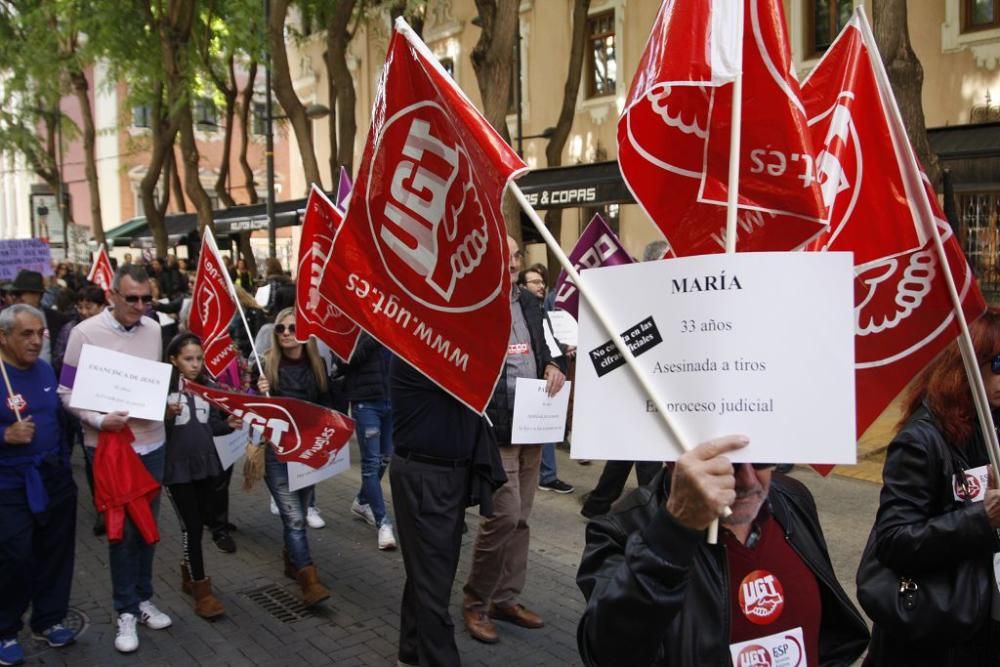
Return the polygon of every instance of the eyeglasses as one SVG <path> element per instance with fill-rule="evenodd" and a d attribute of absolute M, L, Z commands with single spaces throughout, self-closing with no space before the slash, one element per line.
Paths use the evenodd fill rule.
<path fill-rule="evenodd" d="M 277 324 L 274 328 L 275 333 L 282 336 L 286 331 L 290 334 L 294 334 L 296 329 L 295 324 L 283 325 L 285 324 Z"/>
<path fill-rule="evenodd" d="M 546 282 L 542 279 L 534 279 L 532 280 L 526 280 L 525 283 L 527 284 L 536 285 L 540 285 L 544 286 Z"/>
<path fill-rule="evenodd" d="M 149 304 L 153 302 L 154 298 L 151 294 L 143 295 L 124 295 L 117 291 L 115 292 L 129 304 L 134 305 L 141 301 L 144 304 Z"/>
<path fill-rule="evenodd" d="M 991 369 L 994 374 L 1000 374 L 1000 354 L 993 357 L 992 362 Z"/>

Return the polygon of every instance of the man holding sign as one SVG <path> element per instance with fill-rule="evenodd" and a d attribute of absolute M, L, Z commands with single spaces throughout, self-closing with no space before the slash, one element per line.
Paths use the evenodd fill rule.
<path fill-rule="evenodd" d="M 144 315 L 145 308 L 153 301 L 149 277 L 142 266 L 124 264 L 116 273 L 107 297 L 111 307 L 98 315 L 82 322 L 71 331 L 60 378 L 59 393 L 64 405 L 82 421 L 85 446 L 96 449 L 99 431 L 118 432 L 128 425 L 135 437 L 132 446 L 153 478 L 159 481 L 163 478 L 165 431 L 163 420 L 130 418 L 128 411 L 118 410 L 104 413 L 70 407 L 83 345 L 87 344 L 157 362 L 163 357 L 160 324 Z M 138 649 L 137 621 L 155 630 L 171 626 L 171 618 L 153 606 L 152 569 L 155 546 L 145 542 L 131 520 L 126 518 L 123 539 L 109 547 L 114 606 L 119 616 L 115 647 L 124 654 Z M 158 513 L 159 501 L 159 496 L 150 504 L 154 520 Z M 94 391 L 95 387 L 77 387 L 75 391 Z"/>
<path fill-rule="evenodd" d="M 863 653 L 869 638 L 868 627 L 836 579 L 811 494 L 800 482 L 772 471 L 772 464 L 731 463 L 727 455 L 746 447 L 748 438 L 733 435 L 709 441 L 682 455 L 670 472 L 667 468 L 622 503 L 622 510 L 600 517 L 588 525 L 586 547 L 576 579 L 588 602 L 578 633 L 579 652 L 586 665 L 684 665 L 707 664 L 761 665 L 791 664 L 804 665 L 850 664 Z M 727 506 L 733 513 L 723 520 L 718 546 L 706 543 L 705 531 Z"/>
<path fill-rule="evenodd" d="M 525 583 L 529 541 L 528 521 L 538 483 L 542 445 L 511 445 L 515 386 L 518 378 L 545 379 L 549 396 L 557 394 L 565 382 L 564 369 L 552 359 L 544 338 L 543 323 L 544 313 L 537 298 L 529 292 L 518 289 L 516 284 L 523 256 L 514 239 L 507 237 L 510 253 L 509 267 L 512 322 L 506 360 L 486 413 L 494 427 L 508 481 L 493 494 L 494 515 L 482 519 L 476 541 L 472 567 L 465 587 L 464 618 L 466 627 L 473 638 L 486 643 L 496 643 L 499 639 L 492 617 L 528 628 L 540 628 L 545 624 L 540 617 L 516 601 Z"/>

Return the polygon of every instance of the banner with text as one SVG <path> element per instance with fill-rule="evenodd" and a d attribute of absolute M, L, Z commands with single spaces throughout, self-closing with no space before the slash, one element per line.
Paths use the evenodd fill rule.
<path fill-rule="evenodd" d="M 20 270 L 30 270 L 39 272 L 44 276 L 52 276 L 51 255 L 50 246 L 46 241 L 39 239 L 9 239 L 0 241 L 0 280 L 13 280 Z"/>
<path fill-rule="evenodd" d="M 751 445 L 730 456 L 736 461 L 808 463 L 854 463 L 856 455 L 854 427 L 854 358 L 853 275 L 851 253 L 749 253 L 703 256 L 586 270 L 583 276 L 621 333 L 690 446 L 726 434 L 747 434 Z M 665 429 L 656 410 L 584 301 L 580 310 L 580 332 L 571 454 L 574 458 L 659 461 L 674 460 L 684 451 Z M 629 438 L 621 438 L 621 424 L 629 424 Z"/>
<path fill-rule="evenodd" d="M 581 235 L 569 256 L 569 260 L 578 271 L 584 269 L 633 263 L 633 259 L 626 250 L 617 236 L 600 214 L 595 214 Z M 564 270 L 562 270 L 555 285 L 556 296 L 554 301 L 555 307 L 573 315 L 574 319 L 578 318 L 579 294 L 575 285 Z"/>
<path fill-rule="evenodd" d="M 226 269 L 219 255 L 211 230 L 206 228 L 201 251 L 193 290 L 188 329 L 202 340 L 205 367 L 213 376 L 218 377 L 236 357 L 236 350 L 228 329 L 236 313 L 236 305 L 229 290 L 225 273 Z"/>

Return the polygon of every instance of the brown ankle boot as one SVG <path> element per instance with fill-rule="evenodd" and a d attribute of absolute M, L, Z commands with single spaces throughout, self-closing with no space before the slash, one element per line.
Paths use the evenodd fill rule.
<path fill-rule="evenodd" d="M 306 607 L 310 607 L 329 598 L 330 594 L 329 590 L 319 581 L 318 573 L 314 565 L 308 565 L 298 570 L 296 578 L 302 590 L 303 600 Z"/>
<path fill-rule="evenodd" d="M 202 618 L 211 619 L 222 616 L 225 612 L 224 606 L 213 594 L 210 577 L 207 577 L 201 580 L 191 581 L 192 585 L 193 595 L 195 599 L 195 613 Z"/>
<path fill-rule="evenodd" d="M 192 580 L 189 569 L 187 564 L 182 562 L 180 566 L 182 581 L 182 592 L 188 595 L 192 595 Z"/>
<path fill-rule="evenodd" d="M 284 569 L 284 573 L 286 577 L 293 580 L 297 580 L 297 573 L 296 569 L 291 561 L 287 550 L 283 550 Z"/>

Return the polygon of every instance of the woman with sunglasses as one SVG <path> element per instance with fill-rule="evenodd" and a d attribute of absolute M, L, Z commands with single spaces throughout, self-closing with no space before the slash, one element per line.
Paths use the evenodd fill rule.
<path fill-rule="evenodd" d="M 887 449 L 879 509 L 859 575 L 859 598 L 872 595 L 880 597 L 899 595 L 899 590 L 875 591 L 866 575 L 874 560 L 900 577 L 912 577 L 921 587 L 933 576 L 957 572 L 961 568 L 974 568 L 981 588 L 979 597 L 957 594 L 951 601 L 955 616 L 971 619 L 966 632 L 922 639 L 905 630 L 893 630 L 875 621 L 866 665 L 996 665 L 1000 650 L 1000 624 L 995 613 L 991 615 L 991 598 L 997 595 L 994 554 L 1000 551 L 1000 492 L 990 480 L 987 452 L 959 348 L 955 342 L 919 377 L 908 398 L 901 429 Z M 970 326 L 976 357 L 981 370 L 994 420 L 1000 407 L 1000 311 L 990 310 Z"/>
<path fill-rule="evenodd" d="M 314 339 L 304 344 L 297 342 L 295 336 L 295 308 L 284 308 L 276 317 L 270 348 L 262 355 L 263 373 L 256 384 L 261 393 L 300 399 L 330 407 L 329 383 L 325 364 L 318 351 Z M 311 557 L 306 532 L 308 507 L 313 491 L 312 486 L 294 491 L 289 490 L 288 466 L 279 460 L 269 446 L 265 453 L 265 481 L 278 507 L 283 527 L 285 547 L 284 554 L 286 576 L 299 582 L 306 606 L 312 606 L 328 598 L 330 592 L 319 580 L 317 571 Z"/>

